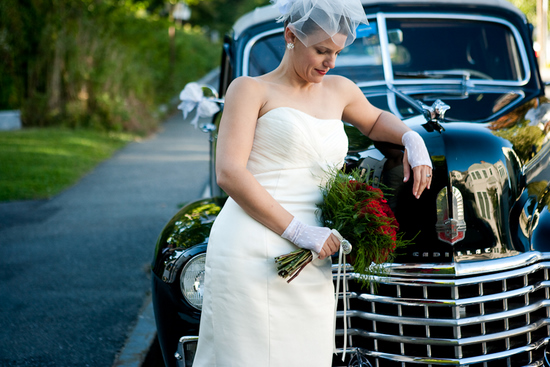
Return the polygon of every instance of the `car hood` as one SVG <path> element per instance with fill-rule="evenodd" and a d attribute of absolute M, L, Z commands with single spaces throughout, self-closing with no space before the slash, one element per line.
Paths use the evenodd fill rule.
<path fill-rule="evenodd" d="M 545 97 L 527 98 L 524 92 L 508 92 L 487 91 L 467 94 L 460 97 L 438 93 L 413 95 L 427 105 L 433 100 L 440 99 L 451 107 L 439 132 L 427 123 L 424 117 L 417 114 L 403 120 L 423 137 L 433 162 L 433 175 L 431 188 L 425 191 L 418 200 L 412 194 L 413 180 L 403 183 L 402 147 L 389 144 L 374 142 L 360 137 L 348 126 L 351 152 L 364 168 L 370 168 L 375 182 L 381 182 L 387 189 L 388 201 L 396 216 L 403 234 L 414 242 L 398 257 L 397 262 L 446 262 L 487 259 L 511 256 L 528 250 L 524 240 L 518 238 L 516 228 L 522 212 L 513 210 L 525 188 L 524 166 L 541 147 L 548 138 L 550 127 L 550 105 Z M 397 102 L 396 106 L 402 111 L 410 111 L 411 105 L 408 110 Z M 359 148 L 368 145 L 366 150 Z"/>
<path fill-rule="evenodd" d="M 434 94 L 426 95 L 422 94 L 413 97 L 417 99 L 421 99 L 425 104 L 431 105 L 435 100 L 439 99 L 444 101 L 451 107 L 445 115 L 445 121 L 450 122 L 460 122 L 464 121 L 471 122 L 477 122 L 490 121 L 494 119 L 504 111 L 521 104 L 525 101 L 525 93 L 522 91 L 483 90 L 485 91 L 475 91 L 458 95 L 446 94 Z"/>

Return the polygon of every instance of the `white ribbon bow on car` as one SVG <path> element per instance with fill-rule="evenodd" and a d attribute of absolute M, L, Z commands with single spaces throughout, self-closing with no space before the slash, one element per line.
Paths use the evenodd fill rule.
<path fill-rule="evenodd" d="M 207 118 L 211 117 L 220 110 L 220 108 L 217 103 L 210 100 L 204 97 L 203 91 L 201 86 L 194 82 L 192 82 L 187 84 L 181 92 L 179 97 L 182 102 L 178 105 L 178 109 L 182 110 L 184 119 L 186 119 L 189 113 L 190 113 L 196 109 L 198 110 L 190 123 L 196 128 L 198 127 L 198 122 L 199 118 Z"/>

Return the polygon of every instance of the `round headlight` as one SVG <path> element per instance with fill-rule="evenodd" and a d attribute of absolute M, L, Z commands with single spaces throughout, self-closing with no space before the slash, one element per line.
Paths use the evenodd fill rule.
<path fill-rule="evenodd" d="M 201 253 L 187 262 L 182 270 L 180 277 L 180 288 L 187 302 L 195 308 L 201 311 L 202 305 L 204 285 L 205 265 L 206 255 L 205 253 Z"/>

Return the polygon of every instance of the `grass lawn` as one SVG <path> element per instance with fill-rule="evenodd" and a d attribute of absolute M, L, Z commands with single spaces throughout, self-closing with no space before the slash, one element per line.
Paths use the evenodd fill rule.
<path fill-rule="evenodd" d="M 136 137 L 125 133 L 111 133 L 86 130 L 73 130 L 61 128 L 39 128 L 14 131 L 0 131 L 0 201 L 6 201 L 49 198 L 75 183 L 100 162 L 108 158 L 117 150 Z"/>

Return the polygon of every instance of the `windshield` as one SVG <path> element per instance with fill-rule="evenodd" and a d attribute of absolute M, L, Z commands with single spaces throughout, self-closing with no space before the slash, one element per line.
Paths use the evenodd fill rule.
<path fill-rule="evenodd" d="M 379 80 L 384 80 L 381 51 L 377 25 L 376 21 L 369 20 L 369 25 L 362 25 L 358 27 L 356 32 L 357 36 L 356 40 L 349 46 L 344 48 L 336 60 L 335 68 L 331 73 L 342 75 L 347 77 L 355 82 L 365 82 Z"/>
<path fill-rule="evenodd" d="M 415 78 L 430 79 L 444 78 L 510 81 L 519 82 L 526 77 L 525 70 L 514 34 L 508 26 L 499 23 L 479 20 L 420 18 L 387 18 L 386 23 L 389 56 L 396 81 Z M 342 51 L 336 60 L 336 67 L 328 73 L 343 75 L 357 83 L 384 81 L 383 62 L 377 21 L 371 18 L 368 25 L 360 25 L 357 30 L 357 37 L 354 43 Z M 258 76 L 271 71 L 276 68 L 283 56 L 285 47 L 282 31 L 269 34 L 256 40 L 250 48 L 245 66 L 245 75 Z"/>
<path fill-rule="evenodd" d="M 526 77 L 515 38 L 510 28 L 502 24 L 491 22 L 450 19 L 416 19 L 388 19 L 387 24 L 390 55 L 395 79 L 420 78 L 455 78 L 478 79 L 512 81 L 521 81 Z"/>

